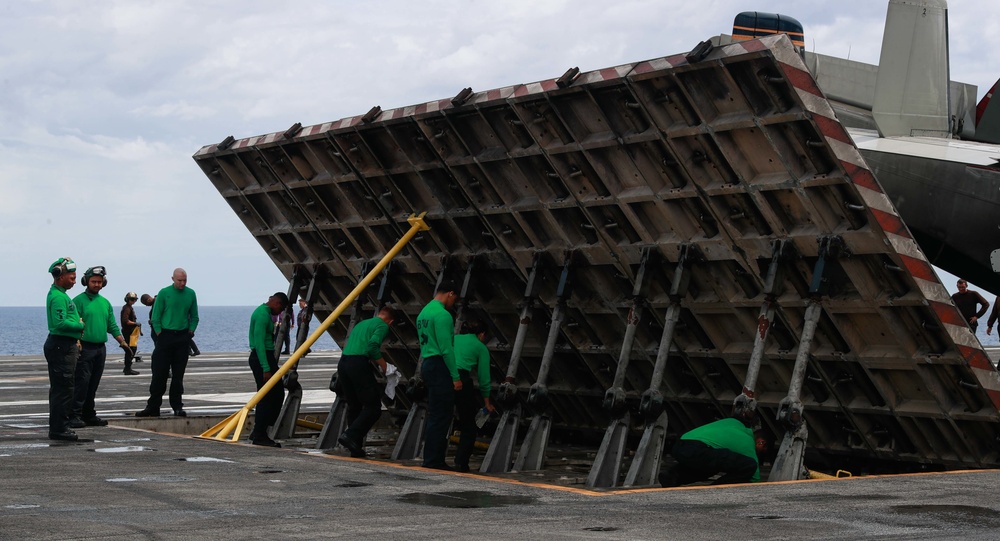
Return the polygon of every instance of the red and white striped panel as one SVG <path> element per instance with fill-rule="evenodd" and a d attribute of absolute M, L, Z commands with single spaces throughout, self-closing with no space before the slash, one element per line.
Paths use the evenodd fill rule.
<path fill-rule="evenodd" d="M 595 83 L 623 78 L 630 74 L 634 68 L 636 64 L 627 64 L 619 66 L 592 71 L 580 74 L 578 78 L 574 81 L 574 85 L 581 84 Z"/>
<path fill-rule="evenodd" d="M 682 54 L 678 54 L 667 57 L 654 59 L 635 64 L 631 75 L 637 75 L 660 70 L 665 70 L 687 64 L 686 56 Z"/>
<path fill-rule="evenodd" d="M 557 79 L 548 80 L 525 84 L 516 87 L 511 97 L 515 98 L 530 95 L 549 92 L 558 88 L 556 81 Z"/>
<path fill-rule="evenodd" d="M 385 121 L 412 116 L 441 111 L 442 110 L 453 107 L 450 99 L 441 99 L 421 104 L 407 106 L 384 111 L 377 117 L 377 121 Z"/>
<path fill-rule="evenodd" d="M 333 124 L 332 122 L 324 123 L 310 126 L 303 128 L 301 132 L 295 136 L 297 137 L 306 137 L 323 133 L 330 130 Z"/>
<path fill-rule="evenodd" d="M 514 85 L 510 86 L 474 93 L 467 102 L 467 104 L 482 104 L 493 101 L 504 100 L 510 97 L 520 85 Z"/>
<path fill-rule="evenodd" d="M 937 318 L 990 397 L 995 407 L 1000 408 L 1000 375 L 965 322 L 946 289 L 939 281 L 932 267 L 866 163 L 847 132 L 836 118 L 834 111 L 786 36 L 779 35 L 737 43 L 723 48 L 722 54 L 729 56 L 770 48 L 788 80 L 796 90 L 797 95 L 840 162 L 848 177 L 854 185 L 906 269 L 913 278 Z"/>

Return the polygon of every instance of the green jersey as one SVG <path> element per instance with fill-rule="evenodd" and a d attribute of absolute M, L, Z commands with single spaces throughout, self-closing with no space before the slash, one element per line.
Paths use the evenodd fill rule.
<path fill-rule="evenodd" d="M 439 355 L 443 357 L 453 381 L 459 381 L 454 352 L 453 338 L 454 334 L 454 324 L 452 316 L 441 302 L 437 300 L 431 300 L 421 311 L 416 320 L 416 324 L 421 350 L 421 357 L 426 358 Z"/>
<path fill-rule="evenodd" d="M 98 293 L 92 295 L 86 290 L 73 299 L 86 325 L 81 340 L 93 343 L 106 343 L 108 334 L 114 337 L 119 337 L 121 333 L 115 319 L 113 309 L 109 301 Z"/>
<path fill-rule="evenodd" d="M 378 317 L 373 317 L 357 324 L 352 330 L 343 349 L 342 355 L 352 355 L 365 356 L 372 360 L 376 360 L 382 357 L 380 349 L 389 329 L 388 323 Z"/>
<path fill-rule="evenodd" d="M 75 304 L 70 298 L 64 289 L 53 284 L 50 288 L 46 301 L 46 309 L 49 334 L 79 339 L 84 331 L 84 325 L 80 320 L 80 315 Z"/>
<path fill-rule="evenodd" d="M 196 330 L 199 320 L 196 295 L 193 289 L 186 287 L 181 291 L 171 285 L 160 290 L 156 297 L 151 313 L 150 323 L 154 332 L 158 334 L 164 330 L 181 331 L 187 330 L 192 332 Z"/>
<path fill-rule="evenodd" d="M 489 397 L 491 389 L 490 356 L 488 348 L 473 334 L 459 334 L 454 337 L 454 347 L 457 369 L 464 370 L 477 374 L 480 391 L 483 397 Z"/>
<path fill-rule="evenodd" d="M 759 463 L 756 452 L 755 440 L 751 429 L 747 427 L 740 421 L 734 418 L 725 418 L 694 429 L 682 435 L 679 439 L 699 441 L 713 448 L 720 449 L 727 449 L 731 451 L 748 457 Z M 760 482 L 759 467 L 752 477 L 750 482 Z"/>
<path fill-rule="evenodd" d="M 271 309 L 265 303 L 257 307 L 252 314 L 250 321 L 248 339 L 250 349 L 256 351 L 257 357 L 266 373 L 269 369 L 267 360 L 271 356 L 265 352 L 274 351 L 274 336 L 273 332 L 274 328 Z"/>

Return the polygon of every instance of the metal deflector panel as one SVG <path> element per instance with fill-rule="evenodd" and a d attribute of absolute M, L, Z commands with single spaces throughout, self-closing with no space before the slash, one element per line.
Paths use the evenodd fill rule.
<path fill-rule="evenodd" d="M 821 240 L 844 247 L 824 270 L 820 307 L 801 396 L 811 447 L 832 453 L 956 467 L 996 466 L 1000 379 L 822 94 L 784 35 L 719 47 L 694 64 L 679 55 L 429 102 L 202 148 L 194 159 L 286 277 L 296 269 L 318 269 L 316 313 L 322 317 L 353 287 L 367 263 L 381 257 L 399 236 L 410 213 L 426 211 L 431 230 L 414 240 L 395 262 L 387 295 L 404 314 L 387 343 L 387 355 L 408 378 L 416 372 L 419 351 L 413 321 L 441 275 L 470 281 L 461 317 L 482 317 L 489 325 L 494 386 L 507 379 L 515 402 L 549 416 L 556 427 L 603 432 L 615 416 L 601 405 L 607 390 L 613 387 L 626 329 L 633 338 L 622 383 L 626 407 L 639 422 L 639 401 L 649 385 L 669 310 L 677 311 L 658 392 L 675 435 L 726 414 L 742 388 L 753 347 L 775 240 L 785 241 L 792 255 L 779 261 L 781 278 L 756 380 L 756 399 L 771 438 L 784 432 L 773 420 L 790 384 Z M 682 253 L 689 281 L 675 299 L 669 293 Z M 544 368 L 545 399 L 529 405 L 529 391 Z M 541 363 L 553 320 L 559 326 L 548 364 Z M 633 330 L 628 327 L 638 288 L 643 317 Z M 559 295 L 562 268 L 573 268 L 567 288 Z M 346 320 L 330 329 L 341 344 L 346 334 Z M 372 289 L 363 310 L 373 310 L 380 293 Z M 518 366 L 508 377 L 516 337 Z"/>

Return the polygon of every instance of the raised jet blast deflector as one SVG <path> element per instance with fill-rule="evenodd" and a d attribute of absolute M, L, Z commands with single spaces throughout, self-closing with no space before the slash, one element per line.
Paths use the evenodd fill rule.
<path fill-rule="evenodd" d="M 522 404 L 529 416 L 544 412 L 556 428 L 601 433 L 624 406 L 636 420 L 652 422 L 664 411 L 675 435 L 728 414 L 744 383 L 755 336 L 767 332 L 754 391 L 766 438 L 779 439 L 786 429 L 774 418 L 789 389 L 808 306 L 813 327 L 800 399 L 811 448 L 838 455 L 953 467 L 998 466 L 998 376 L 786 36 L 774 36 L 700 51 L 700 58 L 678 55 L 448 98 L 292 130 L 205 146 L 193 158 L 286 277 L 316 276 L 317 316 L 325 317 L 400 236 L 411 213 L 427 212 L 428 231 L 410 243 L 358 310 L 369 318 L 380 300 L 391 300 L 402 313 L 384 349 L 407 378 L 416 374 L 419 349 L 413 322 L 442 276 L 457 280 L 467 295 L 456 307 L 457 319 L 480 318 L 488 322 L 494 387 L 506 380 L 507 407 Z M 606 392 L 619 382 L 615 370 L 627 358 L 623 395 Z M 334 339 L 343 344 L 350 320 L 345 317 L 331 328 Z M 761 320 L 764 301 L 772 301 L 773 319 Z M 620 360 L 626 334 L 635 341 Z M 653 374 L 658 356 L 664 360 L 661 373 Z"/>

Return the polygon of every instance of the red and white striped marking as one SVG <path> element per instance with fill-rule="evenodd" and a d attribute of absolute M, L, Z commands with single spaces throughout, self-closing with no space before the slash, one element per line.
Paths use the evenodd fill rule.
<path fill-rule="evenodd" d="M 971 331 L 945 288 L 938 279 L 931 265 L 873 174 L 844 128 L 837 120 L 829 103 L 786 36 L 780 35 L 734 44 L 723 48 L 726 56 L 738 55 L 741 49 L 750 52 L 760 51 L 763 46 L 770 47 L 785 76 L 795 89 L 805 109 L 810 112 L 817 127 L 839 160 L 843 168 L 906 269 L 915 281 L 922 294 L 961 355 L 967 362 L 995 406 L 1000 409 L 1000 376 Z"/>

